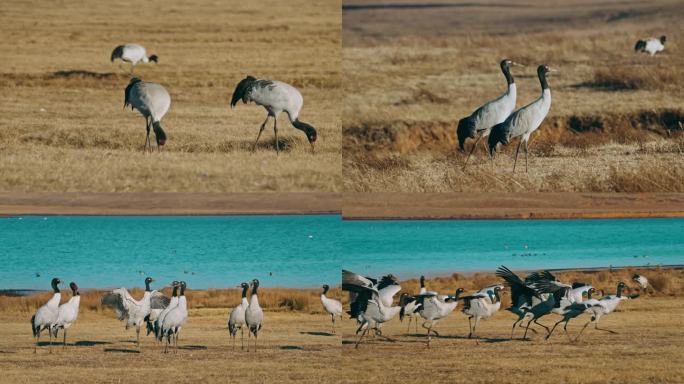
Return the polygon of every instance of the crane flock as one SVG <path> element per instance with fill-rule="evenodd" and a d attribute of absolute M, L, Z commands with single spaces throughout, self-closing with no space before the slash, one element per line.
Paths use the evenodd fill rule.
<path fill-rule="evenodd" d="M 476 331 L 480 321 L 492 317 L 500 310 L 502 301 L 501 294 L 510 288 L 511 304 L 506 310 L 516 315 L 510 337 L 512 341 L 516 326 L 525 327 L 525 332 L 521 339 L 526 340 L 529 331 L 538 333 L 531 325 L 538 325 L 546 330 L 545 340 L 549 339 L 555 329 L 560 323 L 564 323 L 564 329 L 569 338 L 567 323 L 583 314 L 587 314 L 591 317 L 574 339 L 578 340 L 584 330 L 593 323 L 595 329 L 614 333 L 614 331 L 598 327 L 601 317 L 614 312 L 621 301 L 638 298 L 639 294 L 627 295 L 623 292 L 627 287 L 624 282 L 619 282 L 614 295 L 603 295 L 599 298 L 591 297 L 599 292 L 595 287 L 581 282 L 563 283 L 550 272 L 546 270 L 531 273 L 523 279 L 505 266 L 499 266 L 495 275 L 502 279 L 504 283 L 486 286 L 471 294 L 465 295 L 462 287 L 456 287 L 453 294 L 441 294 L 426 289 L 424 276 L 421 276 L 421 291 L 414 295 L 404 291 L 400 296 L 397 305 L 393 304 L 393 296 L 402 289 L 394 275 L 388 275 L 379 279 L 363 276 L 347 270 L 342 270 L 342 290 L 349 292 L 349 309 L 346 313 L 359 324 L 356 334 L 360 335 L 355 344 L 356 349 L 369 330 L 374 330 L 377 335 L 381 335 L 380 325 L 389 321 L 399 313 L 400 320 L 409 315 L 417 314 L 424 320 L 422 326 L 425 330 L 426 344 L 430 348 L 432 335 L 439 337 L 439 333 L 433 328 L 450 314 L 458 309 L 459 303 L 463 302 L 461 312 L 468 317 L 469 331 L 468 338 L 480 339 Z M 539 322 L 541 318 L 552 314 L 562 317 L 550 328 Z M 391 282 L 392 291 L 382 291 L 388 287 L 387 282 Z M 393 340 L 386 336 L 382 337 Z"/>
<path fill-rule="evenodd" d="M 357 323 L 355 349 L 359 346 L 367 335 L 397 341 L 382 332 L 382 325 L 398 317 L 401 322 L 405 317 L 414 318 L 417 332 L 419 317 L 423 319 L 422 326 L 425 330 L 426 344 L 430 349 L 433 336 L 441 337 L 435 327 L 458 309 L 468 318 L 468 338 L 481 339 L 477 331 L 480 321 L 489 319 L 501 310 L 502 296 L 510 290 L 510 306 L 505 309 L 515 315 L 510 336 L 512 341 L 517 326 L 526 329 L 521 339 L 526 340 L 529 332 L 538 333 L 533 324 L 546 330 L 545 340 L 549 339 L 562 322 L 565 334 L 572 341 L 567 329 L 568 323 L 584 314 L 590 317 L 573 340 L 578 341 L 583 332 L 593 323 L 595 330 L 616 333 L 611 330 L 599 327 L 600 319 L 616 310 L 621 301 L 638 298 L 639 294 L 626 295 L 627 286 L 623 281 L 618 283 L 614 294 L 604 295 L 603 291 L 580 281 L 565 283 L 547 270 L 532 272 L 523 278 L 502 265 L 494 273 L 503 282 L 482 287 L 467 295 L 462 287 L 454 287 L 452 293 L 441 293 L 427 288 L 425 276 L 421 276 L 419 293 L 403 292 L 397 276 L 390 274 L 377 279 L 342 269 L 342 290 L 349 293 L 349 307 L 346 313 Z M 173 281 L 166 288 L 172 288 L 171 298 L 151 287 L 154 279 L 147 276 L 144 281 L 145 289 L 141 298 L 137 299 L 124 287 L 111 290 L 101 297 L 101 304 L 114 310 L 118 320 L 124 321 L 126 329 L 136 327 L 136 346 L 140 348 L 140 330 L 145 323 L 148 335 L 153 334 L 155 343 L 164 343 L 164 354 L 172 344 L 177 352 L 179 336 L 188 319 L 188 306 L 185 292 L 188 284 L 184 281 Z M 50 353 L 59 329 L 63 330 L 63 348 L 66 347 L 67 330 L 77 321 L 80 304 L 80 290 L 75 282 L 70 282 L 71 298 L 61 305 L 60 278 L 52 278 L 51 285 L 54 294 L 45 304 L 39 307 L 31 319 L 32 332 L 35 339 L 34 354 L 39 346 L 42 331 L 48 330 Z M 241 330 L 241 348 L 244 349 L 244 329 L 248 332 L 247 351 L 251 351 L 250 340 L 254 335 L 254 352 L 257 351 L 259 334 L 263 327 L 264 313 L 258 298 L 259 279 L 240 283 L 241 298 L 228 315 L 227 327 L 233 350 L 236 344 L 237 332 Z M 341 301 L 327 296 L 330 286 L 324 283 L 320 297 L 322 308 L 332 319 L 331 334 L 335 334 L 335 319 L 343 316 L 343 305 Z M 550 328 L 538 321 L 549 314 L 561 317 Z M 632 277 L 639 289 L 648 284 L 645 276 L 637 274 Z M 397 302 L 394 297 L 401 292 Z"/>

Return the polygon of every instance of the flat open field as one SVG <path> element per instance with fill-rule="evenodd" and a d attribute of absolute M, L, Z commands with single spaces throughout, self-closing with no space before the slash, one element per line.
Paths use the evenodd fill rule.
<path fill-rule="evenodd" d="M 321 291 L 265 290 L 262 306 L 266 308 L 264 326 L 259 339 L 258 353 L 241 351 L 239 337 L 234 351 L 227 332 L 228 303 L 239 303 L 239 292 L 213 291 L 193 291 L 188 297 L 189 319 L 180 336 L 178 353 L 162 354 L 162 347 L 155 345 L 152 337 L 144 337 L 140 349 L 135 346 L 135 330 L 125 331 L 123 323 L 119 322 L 111 311 L 98 309 L 99 293 L 87 293 L 82 296 L 81 310 L 77 321 L 69 331 L 66 350 L 62 350 L 61 340 L 50 355 L 43 337 L 37 354 L 33 355 L 33 344 L 28 322 L 37 304 L 50 295 L 39 295 L 28 298 L 0 297 L 0 320 L 4 326 L 0 330 L 0 369 L 4 373 L 0 378 L 2 383 L 73 382 L 109 383 L 124 381 L 131 383 L 248 382 L 260 383 L 279 382 L 334 383 L 340 353 L 340 337 L 331 333 L 329 316 L 322 313 L 322 308 L 316 297 Z M 286 296 L 305 301 L 299 311 L 292 312 L 277 304 Z M 138 290 L 131 294 L 138 298 L 142 293 Z"/>
<path fill-rule="evenodd" d="M 127 0 L 95 3 L 77 0 L 54 3 L 28 1 L 5 3 L 0 11 L 0 47 L 5 52 L 0 68 L 0 191 L 87 191 L 110 192 L 135 191 L 231 192 L 238 191 L 337 191 L 341 189 L 341 132 L 340 119 L 342 90 L 340 78 L 341 12 L 338 1 L 303 1 L 217 2 L 209 0 L 136 2 Z M 160 58 L 158 64 L 138 64 L 134 75 L 167 87 L 172 99 L 171 108 L 161 123 L 169 137 L 163 153 L 143 154 L 145 120 L 137 111 L 123 110 L 124 90 L 130 79 L 128 63 L 109 62 L 113 47 L 128 42 L 141 44 Z M 316 153 L 312 154 L 304 133 L 292 127 L 284 113 L 278 121 L 281 156 L 276 156 L 272 123 L 262 136 L 255 154 L 250 151 L 266 112 L 261 106 L 239 104 L 231 111 L 229 103 L 236 84 L 247 75 L 284 81 L 298 87 L 305 100 L 299 118 L 318 129 Z"/>
<path fill-rule="evenodd" d="M 435 327 L 442 337 L 432 338 L 431 349 L 427 349 L 424 329 L 420 328 L 417 334 L 413 325 L 407 333 L 407 323 L 394 319 L 382 327 L 383 334 L 396 340 L 391 342 L 377 338 L 373 341 L 366 340 L 355 350 L 355 323 L 345 320 L 344 329 L 341 377 L 346 378 L 342 382 L 394 383 L 407 380 L 418 381 L 427 378 L 434 383 L 511 383 L 534 382 L 583 383 L 680 383 L 684 381 L 684 369 L 679 362 L 684 343 L 684 331 L 680 320 L 684 313 L 681 293 L 683 278 L 681 271 L 668 271 L 658 278 L 658 288 L 652 293 L 634 300 L 621 302 L 618 311 L 601 318 L 601 327 L 618 332 L 616 335 L 587 328 L 579 342 L 569 342 L 560 327 L 547 342 L 543 340 L 544 330 L 538 327 L 539 334 L 532 333 L 530 341 L 521 341 L 524 330 L 516 330 L 516 340 L 509 340 L 511 327 L 515 317 L 507 311 L 501 311 L 488 320 L 479 322 L 478 332 L 482 339 L 478 342 L 468 338 L 468 321 L 459 308 Z M 497 281 L 491 274 L 480 274 L 468 277 L 461 276 L 429 279 L 426 283 L 428 289 L 452 294 L 456 287 L 463 287 L 469 292 Z M 616 279 L 628 277 L 632 271 L 619 271 L 611 274 L 607 271 L 597 271 L 593 273 L 571 272 L 560 274 L 562 281 L 571 281 L 577 278 L 614 293 Z M 568 325 L 569 333 L 574 337 L 588 319 L 586 314 Z M 401 283 L 406 292 L 418 292 L 418 283 L 414 280 Z M 541 324 L 552 325 L 560 318 L 554 314 L 540 320 Z M 511 297 L 506 295 L 502 300 L 505 307 Z M 659 276 L 653 270 L 649 276 Z"/>
<path fill-rule="evenodd" d="M 684 109 L 684 79 L 677 74 L 684 63 L 682 48 L 684 7 L 677 1 L 642 2 L 638 1 L 574 2 L 552 1 L 464 2 L 434 1 L 430 2 L 345 0 L 343 16 L 343 72 L 345 95 L 343 119 L 345 191 L 459 191 L 684 192 Z M 518 109 L 540 96 L 536 67 L 543 63 L 560 70 L 548 77 L 553 101 L 549 115 L 530 141 L 529 173 L 525 173 L 523 153 L 515 175 L 512 171 L 517 139 L 502 150 L 491 164 L 480 143 L 467 168 L 462 170 L 466 155 L 458 152 L 455 131 L 458 120 L 504 92 L 506 83 L 497 63 L 505 57 L 527 65 L 511 69 L 518 88 Z M 653 57 L 633 52 L 637 39 L 667 34 L 666 52 Z M 465 149 L 470 151 L 473 141 L 468 140 Z"/>

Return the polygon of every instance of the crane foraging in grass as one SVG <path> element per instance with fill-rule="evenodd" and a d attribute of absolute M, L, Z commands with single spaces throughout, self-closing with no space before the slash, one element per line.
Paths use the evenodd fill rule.
<path fill-rule="evenodd" d="M 551 94 L 546 77 L 548 73 L 556 71 L 545 65 L 540 65 L 537 70 L 538 77 L 540 82 L 542 91 L 541 96 L 531 103 L 515 111 L 503 122 L 492 127 L 488 140 L 490 156 L 493 158 L 496 148 L 499 143 L 506 145 L 511 142 L 512 139 L 520 137 L 520 141 L 517 147 L 516 152 L 513 172 L 515 172 L 519 151 L 522 144 L 524 144 L 526 173 L 528 169 L 528 144 L 531 134 L 538 129 L 550 110 L 551 104 Z"/>
<path fill-rule="evenodd" d="M 300 111 L 303 105 L 303 98 L 300 92 L 294 87 L 288 84 L 278 81 L 273 80 L 257 79 L 252 76 L 248 76 L 237 84 L 232 96 L 231 103 L 231 108 L 234 108 L 240 99 L 246 104 L 253 100 L 258 105 L 264 107 L 267 111 L 267 117 L 261 126 L 253 147 L 254 152 L 261 135 L 264 130 L 269 119 L 273 116 L 274 124 L 275 145 L 277 154 L 279 154 L 280 147 L 278 139 L 277 119 L 281 112 L 286 112 L 291 123 L 295 128 L 304 132 L 311 146 L 312 153 L 314 152 L 317 135 L 316 129 L 312 126 L 299 120 Z"/>
<path fill-rule="evenodd" d="M 486 103 L 478 108 L 470 115 L 460 120 L 457 129 L 457 136 L 460 150 L 465 151 L 464 144 L 467 138 L 476 139 L 468 155 L 464 164 L 464 169 L 467 164 L 470 157 L 481 139 L 488 136 L 492 127 L 504 121 L 512 113 L 516 106 L 517 90 L 514 78 L 510 72 L 510 65 L 523 66 L 508 59 L 504 59 L 500 63 L 501 70 L 506 78 L 507 84 L 507 91 L 497 98 Z"/>
<path fill-rule="evenodd" d="M 651 57 L 658 53 L 663 51 L 665 47 L 666 36 L 662 35 L 659 39 L 654 38 L 650 38 L 643 40 L 638 40 L 635 46 L 635 52 L 645 52 L 650 54 Z"/>
<path fill-rule="evenodd" d="M 49 352 L 52 353 L 52 345 L 53 329 L 58 318 L 59 310 L 59 306 L 61 298 L 61 293 L 59 287 L 61 280 L 58 278 L 53 278 L 51 282 L 51 286 L 53 290 L 53 295 L 47 303 L 39 307 L 31 319 L 31 324 L 33 336 L 36 338 L 34 353 L 36 353 L 39 343 L 40 335 L 43 330 L 48 330 L 50 340 L 50 344 Z"/>
<path fill-rule="evenodd" d="M 136 109 L 146 118 L 146 140 L 143 148 L 143 152 L 149 147 L 151 152 L 150 133 L 150 129 L 154 130 L 158 152 L 165 145 L 167 138 L 166 134 L 159 123 L 170 108 L 171 100 L 169 93 L 162 85 L 143 81 L 138 78 L 132 78 L 125 90 L 124 110 L 129 104 L 132 109 Z"/>
<path fill-rule="evenodd" d="M 136 44 L 125 44 L 115 47 L 111 54 L 111 61 L 113 62 L 117 59 L 121 59 L 122 61 L 131 63 L 130 73 L 132 74 L 135 66 L 138 62 L 148 63 L 153 62 L 158 63 L 158 56 L 154 54 L 147 56 L 146 49 L 142 45 Z"/>

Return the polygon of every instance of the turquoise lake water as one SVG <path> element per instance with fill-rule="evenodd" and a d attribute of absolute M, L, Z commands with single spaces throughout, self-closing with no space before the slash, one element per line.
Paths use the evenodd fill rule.
<path fill-rule="evenodd" d="M 684 219 L 560 220 L 528 221 L 343 221 L 335 215 L 315 216 L 139 217 L 76 216 L 0 218 L 0 289 L 48 289 L 50 277 L 57 276 L 66 281 L 75 280 L 83 287 L 141 286 L 145 275 L 155 277 L 161 285 L 176 279 L 185 279 L 191 288 L 232 287 L 244 281 L 259 277 L 263 286 L 296 287 L 317 287 L 324 283 L 339 285 L 341 267 L 373 276 L 391 272 L 403 278 L 495 269 L 500 263 L 516 269 L 673 264 L 684 264 Z"/>

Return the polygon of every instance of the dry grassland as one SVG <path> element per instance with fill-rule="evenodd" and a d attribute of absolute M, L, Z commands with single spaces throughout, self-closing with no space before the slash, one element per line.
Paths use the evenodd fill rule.
<path fill-rule="evenodd" d="M 684 63 L 681 48 L 683 8 L 679 2 L 600 2 L 524 1 L 454 3 L 437 1 L 423 7 L 411 2 L 377 2 L 380 6 L 368 8 L 368 1 L 348 1 L 343 16 L 343 71 L 346 100 L 343 113 L 345 190 L 356 191 L 481 191 L 684 192 L 684 118 L 681 68 Z M 530 142 L 530 170 L 526 175 L 522 153 L 516 174 L 511 173 L 517 140 L 505 147 L 491 165 L 483 147 L 478 148 L 466 170 L 462 169 L 466 155 L 456 151 L 456 121 L 505 91 L 505 82 L 498 66 L 499 60 L 506 57 L 528 65 L 524 68 L 512 68 L 518 89 L 518 108 L 539 97 L 539 85 L 535 71 L 538 64 L 545 63 L 560 70 L 548 78 L 553 98 L 550 114 Z M 634 42 L 640 38 L 664 34 L 668 37 L 665 53 L 654 57 L 634 54 Z M 468 151 L 473 141 L 465 143 Z"/>
<path fill-rule="evenodd" d="M 0 69 L 0 191 L 93 191 L 111 192 L 134 191 L 232 192 L 239 191 L 337 191 L 341 189 L 340 60 L 341 39 L 340 4 L 336 1 L 303 1 L 215 2 L 210 0 L 133 2 L 128 0 L 95 3 L 73 0 L 62 2 L 21 1 L 4 4 L 0 13 L 0 47 L 5 52 Z M 134 75 L 164 85 L 173 97 L 170 110 L 161 122 L 169 138 L 164 153 L 142 154 L 146 125 L 138 111 L 123 110 L 123 91 L 129 80 L 128 64 L 110 62 L 110 53 L 116 45 L 128 42 L 140 43 L 159 56 L 159 64 L 138 64 Z M 241 104 L 230 111 L 229 100 L 237 81 L 249 75 L 280 80 L 298 86 L 306 101 L 299 117 L 318 129 L 317 153 L 312 155 L 304 133 L 292 127 L 284 114 L 279 120 L 280 156 L 276 157 L 272 125 L 264 133 L 255 154 L 250 148 L 267 113 L 260 106 Z"/>
<path fill-rule="evenodd" d="M 264 326 L 259 339 L 258 353 L 241 351 L 239 336 L 236 351 L 232 348 L 226 327 L 229 308 L 239 302 L 239 291 L 233 290 L 188 291 L 189 319 L 181 334 L 178 353 L 163 354 L 161 347 L 156 345 L 151 337 L 144 337 L 140 350 L 135 345 L 135 333 L 132 329 L 127 332 L 111 311 L 99 308 L 99 292 L 84 292 L 79 319 L 69 331 L 66 350 L 62 350 L 60 333 L 60 345 L 56 345 L 52 354 L 48 353 L 47 338 L 43 338 L 37 355 L 33 355 L 33 345 L 28 323 L 32 313 L 50 295 L 33 295 L 27 298 L 0 297 L 0 320 L 4 326 L 0 330 L 0 369 L 3 373 L 0 383 L 69 382 L 112 383 L 125 381 L 130 383 L 243 382 L 266 383 L 292 382 L 311 383 L 336 383 L 337 365 L 340 354 L 340 337 L 331 333 L 329 316 L 324 314 L 318 298 L 319 290 L 289 290 L 267 289 L 260 291 L 260 303 L 266 308 Z M 339 290 L 332 290 L 331 296 L 339 295 Z M 139 296 L 143 292 L 136 290 L 133 296 Z"/>
<path fill-rule="evenodd" d="M 481 321 L 478 330 L 481 340 L 468 339 L 468 319 L 459 311 L 450 315 L 435 327 L 442 337 L 433 338 L 431 350 L 426 348 L 424 328 L 416 332 L 414 326 L 407 333 L 407 324 L 395 319 L 382 326 L 383 333 L 396 341 L 391 342 L 380 339 L 368 340 L 355 349 L 355 323 L 346 320 L 344 329 L 341 377 L 345 378 L 342 382 L 394 383 L 407 380 L 419 382 L 426 380 L 433 383 L 510 383 L 533 382 L 582 383 L 679 383 L 684 381 L 684 370 L 679 362 L 684 343 L 684 329 L 680 325 L 684 311 L 681 296 L 684 285 L 684 273 L 680 270 L 639 270 L 654 282 L 654 289 L 638 299 L 622 302 L 618 310 L 602 319 L 601 326 L 619 333 L 613 334 L 588 328 L 578 342 L 569 342 L 561 329 L 557 329 L 549 341 L 543 341 L 543 329 L 539 328 L 540 334 L 532 334 L 531 341 L 509 340 L 511 326 L 516 317 L 503 310 L 487 320 Z M 429 279 L 426 283 L 429 289 L 447 293 L 463 286 L 468 292 L 498 281 L 491 273 Z M 610 271 L 604 270 L 589 273 L 579 272 L 558 273 L 562 281 L 578 280 L 591 283 L 612 293 L 618 280 L 625 280 L 630 286 L 629 277 L 635 270 Z M 573 337 L 588 320 L 587 314 L 570 322 L 568 329 Z M 403 290 L 414 293 L 418 291 L 418 281 L 401 282 Z M 551 326 L 559 317 L 550 315 L 539 322 Z M 507 305 L 510 299 L 506 294 L 502 305 Z M 523 330 L 517 330 L 516 338 L 522 337 Z"/>

